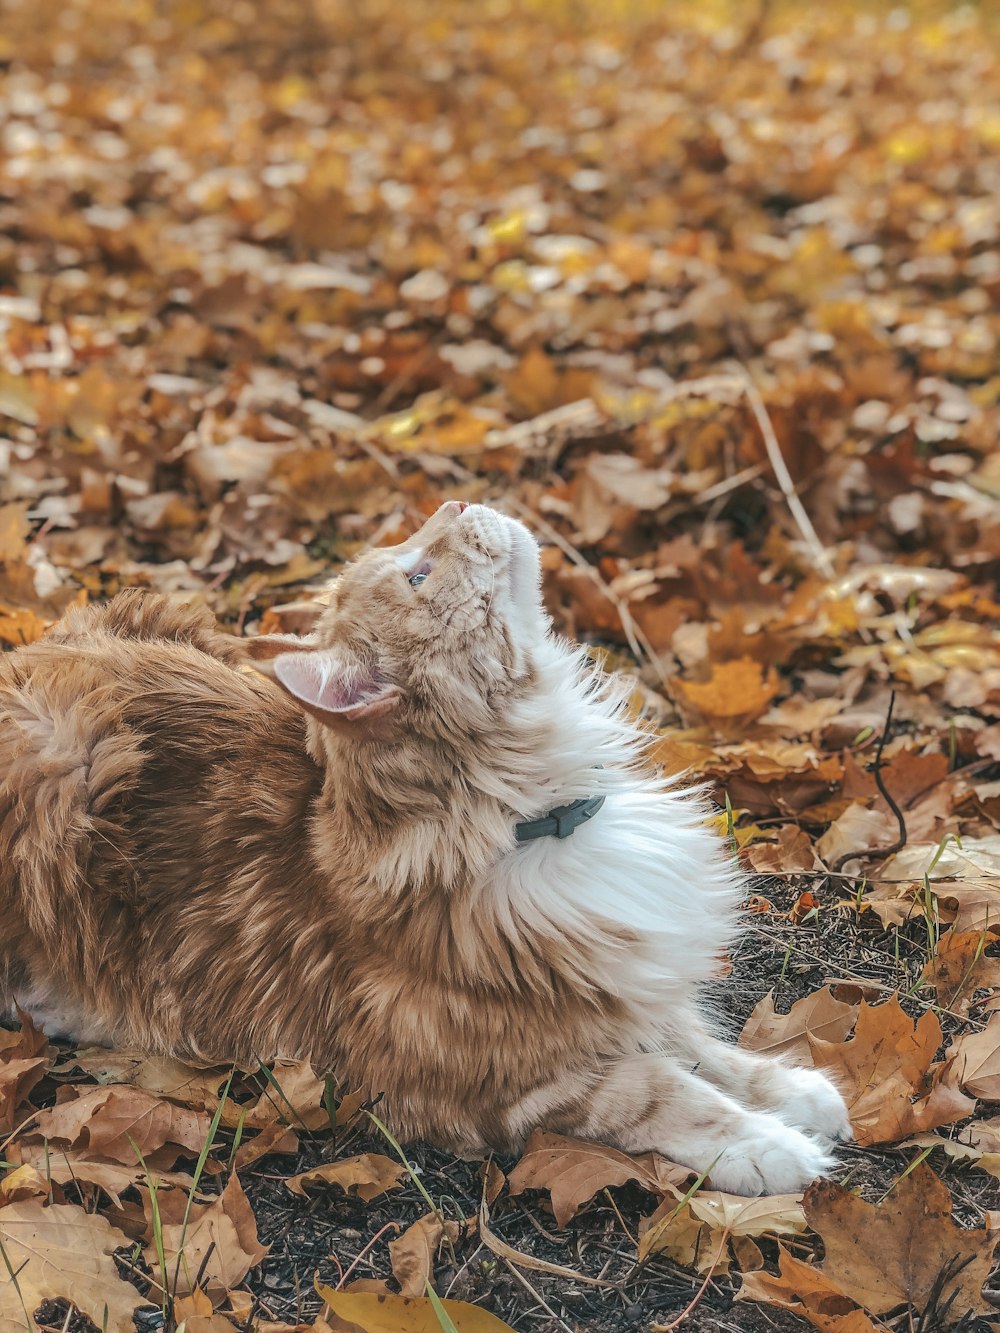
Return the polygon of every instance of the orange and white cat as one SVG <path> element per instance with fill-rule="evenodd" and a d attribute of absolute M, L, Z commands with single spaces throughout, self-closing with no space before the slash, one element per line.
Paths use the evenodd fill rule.
<path fill-rule="evenodd" d="M 718 1040 L 699 1010 L 698 991 L 736 927 L 742 881 L 723 844 L 706 826 L 702 798 L 662 783 L 645 762 L 643 735 L 580 651 L 553 636 L 541 602 L 538 549 L 526 527 L 485 507 L 449 501 L 406 543 L 365 553 L 344 570 L 310 640 L 274 636 L 241 642 L 217 632 L 210 616 L 134 590 L 69 616 L 45 638 L 0 660 L 0 1009 L 19 1003 L 52 1029 L 80 1038 L 217 1061 L 304 1057 L 347 1087 L 381 1095 L 394 1130 L 467 1152 L 517 1145 L 536 1124 L 635 1150 L 656 1149 L 740 1194 L 795 1190 L 830 1167 L 829 1142 L 850 1135 L 843 1099 L 826 1078 Z M 604 796 L 603 806 L 560 838 L 534 823 L 556 807 Z"/>

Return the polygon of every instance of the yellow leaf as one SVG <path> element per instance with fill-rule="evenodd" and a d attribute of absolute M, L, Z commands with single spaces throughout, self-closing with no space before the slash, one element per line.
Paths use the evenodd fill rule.
<path fill-rule="evenodd" d="M 332 1329 L 342 1329 L 344 1333 L 440 1333 L 442 1326 L 430 1299 L 368 1293 L 341 1292 L 317 1282 L 316 1290 L 339 1322 L 331 1324 Z M 460 1301 L 443 1299 L 439 1302 L 459 1333 L 512 1333 L 509 1325 L 480 1307 Z"/>

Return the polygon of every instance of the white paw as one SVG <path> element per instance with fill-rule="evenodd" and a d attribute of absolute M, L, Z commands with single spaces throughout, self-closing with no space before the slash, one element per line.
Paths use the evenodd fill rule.
<path fill-rule="evenodd" d="M 750 1113 L 742 1123 L 740 1135 L 727 1144 L 710 1171 L 710 1184 L 723 1191 L 750 1196 L 799 1192 L 817 1177 L 827 1174 L 834 1164 L 832 1156 L 817 1142 L 770 1115 Z"/>
<path fill-rule="evenodd" d="M 791 1068 L 787 1071 L 788 1083 L 787 1096 L 773 1108 L 775 1114 L 786 1124 L 832 1142 L 845 1142 L 854 1139 L 844 1098 L 828 1077 L 819 1071 L 800 1068 Z"/>

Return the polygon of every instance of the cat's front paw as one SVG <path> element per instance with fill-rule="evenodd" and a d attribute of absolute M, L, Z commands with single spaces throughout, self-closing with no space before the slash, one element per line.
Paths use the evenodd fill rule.
<path fill-rule="evenodd" d="M 832 1142 L 846 1142 L 853 1139 L 853 1133 L 844 1099 L 832 1081 L 820 1071 L 801 1068 L 788 1069 L 788 1092 L 781 1105 L 775 1107 L 774 1112 L 785 1124 Z"/>
<path fill-rule="evenodd" d="M 738 1137 L 727 1144 L 710 1171 L 711 1184 L 722 1191 L 751 1196 L 800 1192 L 817 1177 L 827 1174 L 834 1165 L 834 1159 L 820 1144 L 774 1117 L 766 1114 L 751 1114 L 746 1117 Z"/>

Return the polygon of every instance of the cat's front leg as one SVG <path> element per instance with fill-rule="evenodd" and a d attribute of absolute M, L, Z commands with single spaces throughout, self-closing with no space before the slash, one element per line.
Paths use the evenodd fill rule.
<path fill-rule="evenodd" d="M 834 1166 L 833 1158 L 814 1140 L 770 1114 L 747 1108 L 667 1055 L 642 1053 L 618 1058 L 598 1075 L 557 1080 L 527 1097 L 512 1113 L 509 1122 L 513 1134 L 522 1134 L 537 1124 L 581 1137 L 600 1140 L 630 1152 L 655 1150 L 700 1173 L 709 1173 L 713 1185 L 725 1191 L 748 1195 L 796 1192 Z"/>
<path fill-rule="evenodd" d="M 748 1050 L 720 1039 L 711 1033 L 697 1013 L 689 1013 L 683 1022 L 674 1024 L 668 1039 L 671 1051 L 684 1058 L 685 1065 L 729 1096 L 747 1106 L 772 1113 L 788 1125 L 833 1142 L 848 1142 L 853 1136 L 844 1099 L 834 1083 L 821 1071 L 792 1066 L 775 1057 Z"/>

